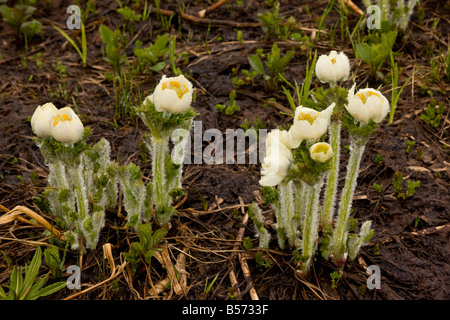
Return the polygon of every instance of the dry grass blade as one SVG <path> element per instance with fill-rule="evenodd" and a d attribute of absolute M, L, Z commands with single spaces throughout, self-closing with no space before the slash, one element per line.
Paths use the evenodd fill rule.
<path fill-rule="evenodd" d="M 53 226 L 44 218 L 32 210 L 26 207 L 22 206 L 16 206 L 15 208 L 0 217 L 0 224 L 6 224 L 15 220 L 19 220 L 28 223 L 32 225 L 37 225 L 27 220 L 20 217 L 20 214 L 25 214 L 47 230 L 51 232 L 55 237 L 63 241 L 66 240 L 65 236 Z"/>

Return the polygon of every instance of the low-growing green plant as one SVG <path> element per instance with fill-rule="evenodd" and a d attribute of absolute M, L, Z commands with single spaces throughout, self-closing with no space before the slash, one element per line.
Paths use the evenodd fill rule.
<path fill-rule="evenodd" d="M 378 192 L 379 193 L 381 193 L 383 188 L 383 186 L 379 184 L 375 183 L 372 185 L 372 186 L 374 190 Z"/>
<path fill-rule="evenodd" d="M 136 14 L 136 12 L 128 7 L 129 6 L 124 6 L 118 9 L 117 8 L 117 12 L 122 15 L 126 23 L 125 24 L 128 28 L 130 34 L 134 34 L 134 31 L 135 23 L 141 21 L 142 17 L 142 14 Z"/>
<path fill-rule="evenodd" d="M 412 147 L 416 145 L 416 142 L 412 140 L 407 139 L 406 142 L 407 146 L 405 150 L 405 153 L 408 154 L 409 154 L 411 150 L 411 146 Z"/>
<path fill-rule="evenodd" d="M 104 60 L 110 64 L 113 68 L 115 73 L 120 76 L 122 72 L 122 65 L 126 60 L 126 55 L 122 53 L 124 46 L 125 39 L 123 37 L 120 30 L 112 30 L 108 27 L 104 25 L 101 25 L 99 30 L 101 39 L 105 47 L 104 56 Z"/>
<path fill-rule="evenodd" d="M 383 162 L 383 156 L 381 155 L 377 155 L 374 160 L 375 165 L 376 164 L 380 164 L 379 163 Z"/>
<path fill-rule="evenodd" d="M 160 60 L 168 51 L 167 45 L 169 41 L 169 33 L 162 36 L 158 36 L 154 43 L 146 47 L 137 47 L 134 49 L 134 53 L 138 58 L 138 69 L 145 72 L 147 69 L 153 71 L 160 71 L 166 66 L 166 62 Z"/>
<path fill-rule="evenodd" d="M 39 21 L 35 19 L 31 19 L 31 17 L 36 10 L 36 7 L 28 4 L 24 4 L 16 3 L 14 7 L 10 7 L 5 4 L 0 5 L 0 13 L 3 18 L 13 29 L 15 33 L 18 42 L 21 36 L 24 36 L 25 46 L 26 52 L 28 52 L 28 40 L 34 36 L 40 33 L 42 29 L 42 25 Z"/>
<path fill-rule="evenodd" d="M 59 88 L 54 91 L 49 90 L 51 89 L 47 89 L 48 94 L 51 99 L 53 100 L 57 100 L 59 99 L 67 101 L 69 100 L 69 94 L 67 88 L 67 80 L 66 82 L 67 74 L 67 67 L 63 65 L 59 60 L 57 63 L 52 65 L 54 71 L 58 73 L 60 77 L 60 82 L 58 83 L 58 87 Z"/>
<path fill-rule="evenodd" d="M 420 180 L 412 181 L 414 180 L 408 180 L 407 183 L 407 188 L 406 192 L 402 192 L 403 186 L 403 175 L 402 173 L 397 171 L 394 174 L 392 182 L 394 188 L 394 192 L 397 198 L 400 198 L 404 200 L 411 197 L 411 196 L 415 194 L 416 190 L 420 185 Z"/>
<path fill-rule="evenodd" d="M 130 264 L 132 272 L 135 273 L 138 266 L 142 257 L 146 263 L 150 264 L 152 258 L 156 251 L 162 251 L 157 247 L 162 238 L 167 234 L 167 230 L 162 228 L 152 231 L 152 223 L 143 223 L 145 224 L 139 223 L 137 225 L 137 230 L 139 238 L 139 242 L 131 242 L 130 248 L 128 252 L 123 254 L 125 258 Z"/>
<path fill-rule="evenodd" d="M 233 86 L 237 88 L 241 86 L 248 85 L 252 83 L 254 78 L 258 75 L 258 72 L 254 70 L 252 71 L 250 71 L 246 69 L 242 69 L 241 72 L 243 76 L 244 77 L 239 77 L 236 75 L 232 77 L 232 82 Z"/>
<path fill-rule="evenodd" d="M 384 76 L 380 71 L 383 64 L 386 60 L 390 58 L 392 53 L 392 49 L 395 43 L 397 36 L 397 30 L 393 30 L 384 33 L 380 32 L 374 32 L 369 35 L 363 42 L 356 44 L 356 50 L 355 54 L 359 57 L 366 63 L 369 65 L 369 75 L 372 77 L 376 77 L 383 78 Z"/>
<path fill-rule="evenodd" d="M 401 172 L 396 171 L 393 176 L 392 184 L 393 184 L 394 189 L 394 193 L 398 194 L 400 193 L 402 189 L 402 185 L 403 175 Z"/>
<path fill-rule="evenodd" d="M 257 251 L 255 255 L 255 257 L 256 267 L 258 271 L 262 271 L 268 268 L 272 267 L 272 262 L 264 259 L 263 254 L 261 251 Z"/>
<path fill-rule="evenodd" d="M 266 55 L 265 65 L 269 71 L 267 75 L 259 54 L 249 56 L 248 60 L 253 70 L 259 74 L 263 76 L 265 87 L 267 91 L 272 91 L 278 89 L 278 83 L 282 80 L 282 76 L 284 76 L 284 71 L 286 67 L 291 61 L 295 54 L 295 50 L 290 50 L 283 56 L 281 56 L 281 52 L 276 43 L 274 43 L 271 52 Z"/>
<path fill-rule="evenodd" d="M 37 277 L 41 266 L 42 254 L 40 247 L 37 247 L 34 255 L 29 265 L 17 267 L 14 268 L 11 274 L 9 284 L 4 287 L 9 289 L 8 294 L 0 285 L 0 300 L 35 300 L 39 298 L 53 294 L 67 286 L 66 281 L 57 282 L 44 287 L 48 277 L 47 276 Z"/>
<path fill-rule="evenodd" d="M 50 247 L 49 247 L 44 250 L 44 256 L 46 265 L 49 267 L 52 273 L 53 277 L 60 279 L 62 275 L 62 269 L 64 265 L 66 250 L 65 250 L 63 258 L 61 259 L 59 255 L 59 251 L 58 247 L 54 246 Z M 68 244 L 67 242 L 66 245 Z M 67 250 L 67 245 L 66 248 Z"/>
<path fill-rule="evenodd" d="M 426 111 L 420 114 L 420 119 L 425 123 L 433 127 L 437 127 L 441 124 L 442 116 L 445 110 L 444 108 L 444 104 L 434 99 L 431 99 L 431 100 L 427 105 Z"/>
<path fill-rule="evenodd" d="M 216 104 L 215 107 L 218 111 L 226 115 L 232 115 L 238 111 L 242 110 L 241 109 L 238 105 L 237 106 L 235 101 L 236 97 L 236 92 L 237 91 L 233 90 L 229 93 L 229 104 L 227 105 L 220 104 Z"/>

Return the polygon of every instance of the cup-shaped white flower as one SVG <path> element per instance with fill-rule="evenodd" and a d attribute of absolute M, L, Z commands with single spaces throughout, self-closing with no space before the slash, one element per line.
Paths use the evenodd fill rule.
<path fill-rule="evenodd" d="M 338 81 L 344 81 L 349 78 L 350 70 L 350 65 L 349 60 L 345 53 L 341 52 L 339 54 L 335 51 L 331 51 L 329 55 L 321 55 L 317 61 L 315 69 L 316 74 L 319 80 L 323 83 L 328 82 L 335 83 Z"/>
<path fill-rule="evenodd" d="M 270 149 L 273 145 L 281 144 L 285 146 L 286 148 L 291 149 L 292 149 L 292 137 L 289 133 L 288 131 L 284 130 L 275 129 L 268 133 L 266 140 L 266 149 Z"/>
<path fill-rule="evenodd" d="M 69 107 L 66 107 L 59 110 L 51 122 L 51 133 L 54 139 L 61 142 L 66 143 L 74 143 L 78 141 L 82 138 L 84 129 L 83 125 L 77 114 Z"/>
<path fill-rule="evenodd" d="M 356 94 L 354 93 L 355 89 L 355 83 L 350 90 L 348 94 L 348 103 L 346 107 L 350 114 L 357 120 L 363 123 L 368 123 L 371 119 L 376 123 L 380 123 L 387 115 L 390 109 L 389 102 L 383 95 L 380 91 L 374 89 L 368 88 L 359 90 Z"/>
<path fill-rule="evenodd" d="M 317 139 L 323 135 L 327 130 L 331 115 L 335 106 L 335 103 L 332 103 L 328 108 L 320 112 L 313 109 L 300 106 L 296 108 L 294 118 L 294 122 L 289 131 L 292 141 L 292 147 L 297 148 L 303 139 L 309 140 L 313 140 Z"/>
<path fill-rule="evenodd" d="M 279 130 L 273 130 L 268 134 L 266 142 L 266 156 L 263 161 L 261 172 L 262 176 L 259 182 L 261 186 L 276 186 L 283 180 L 287 173 L 293 159 L 293 156 L 290 149 L 291 148 L 289 135 Z M 287 146 L 283 143 L 287 143 Z"/>
<path fill-rule="evenodd" d="M 59 110 L 51 103 L 47 103 L 37 107 L 31 119 L 31 126 L 33 131 L 38 137 L 42 138 L 46 138 L 51 137 L 51 131 L 50 124 L 53 118 Z"/>
<path fill-rule="evenodd" d="M 166 110 L 172 113 L 178 113 L 186 111 L 190 106 L 192 102 L 193 88 L 192 83 L 185 78 L 183 74 L 176 77 L 169 77 L 163 76 L 161 80 L 155 89 L 153 94 L 150 99 L 154 104 L 156 111 L 161 112 Z"/>
<path fill-rule="evenodd" d="M 309 152 L 312 159 L 319 162 L 325 162 L 329 160 L 333 155 L 334 153 L 331 146 L 327 143 L 323 142 L 313 144 L 309 149 Z"/>

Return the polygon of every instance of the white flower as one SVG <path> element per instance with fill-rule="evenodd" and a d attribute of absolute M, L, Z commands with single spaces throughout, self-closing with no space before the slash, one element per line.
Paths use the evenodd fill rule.
<path fill-rule="evenodd" d="M 323 142 L 319 142 L 312 145 L 309 149 L 310 155 L 313 160 L 320 162 L 325 162 L 330 159 L 333 155 L 334 153 L 331 147 L 328 143 Z"/>
<path fill-rule="evenodd" d="M 47 138 L 51 136 L 50 122 L 59 110 L 51 103 L 47 103 L 37 107 L 31 119 L 31 126 L 33 131 L 38 137 L 43 138 Z"/>
<path fill-rule="evenodd" d="M 329 55 L 321 55 L 317 61 L 315 69 L 316 75 L 322 83 L 327 82 L 331 82 L 344 81 L 349 78 L 350 70 L 350 65 L 349 60 L 345 53 L 341 52 L 338 55 L 336 51 L 331 51 Z"/>
<path fill-rule="evenodd" d="M 322 136 L 327 130 L 329 121 L 335 105 L 333 102 L 328 108 L 320 112 L 316 111 L 316 110 L 300 106 L 296 108 L 294 118 L 294 122 L 289 131 L 292 138 L 292 147 L 297 148 L 300 144 L 303 139 L 314 140 Z"/>
<path fill-rule="evenodd" d="M 172 113 L 178 113 L 186 111 L 190 106 L 192 102 L 193 87 L 191 82 L 186 79 L 183 75 L 176 77 L 168 77 L 163 76 L 161 80 L 155 89 L 153 95 L 149 99 L 153 102 L 155 109 L 159 112 L 166 110 Z"/>
<path fill-rule="evenodd" d="M 74 143 L 78 141 L 82 138 L 84 129 L 83 125 L 81 121 L 75 112 L 69 107 L 61 108 L 54 117 L 51 123 L 51 133 L 54 139 L 61 142 L 66 143 Z"/>
<path fill-rule="evenodd" d="M 268 134 L 266 142 L 266 156 L 263 161 L 261 172 L 262 176 L 259 182 L 261 186 L 277 186 L 285 177 L 293 159 L 291 151 L 290 138 L 287 131 L 273 130 Z"/>
<path fill-rule="evenodd" d="M 266 149 L 270 149 L 272 145 L 280 144 L 280 143 L 289 149 L 292 149 L 292 138 L 288 131 L 276 129 L 268 133 L 266 141 Z"/>
<path fill-rule="evenodd" d="M 360 90 L 354 95 L 355 83 L 350 90 L 348 94 L 348 104 L 346 107 L 350 114 L 357 120 L 363 123 L 368 123 L 371 119 L 376 123 L 380 123 L 384 119 L 388 113 L 390 109 L 389 102 L 381 93 L 381 92 L 374 89 L 368 88 Z"/>

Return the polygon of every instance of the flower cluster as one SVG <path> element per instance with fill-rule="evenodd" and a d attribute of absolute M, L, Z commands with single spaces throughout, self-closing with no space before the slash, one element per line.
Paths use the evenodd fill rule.
<path fill-rule="evenodd" d="M 52 103 L 48 103 L 37 107 L 31 119 L 31 126 L 34 133 L 41 138 L 48 138 L 52 137 L 56 140 L 63 143 L 74 143 L 80 140 L 83 136 L 84 126 L 76 113 L 69 107 L 65 107 L 58 110 Z"/>
<path fill-rule="evenodd" d="M 371 222 L 367 221 L 363 223 L 360 234 L 349 234 L 347 226 L 360 162 L 368 138 L 389 112 L 389 102 L 380 91 L 370 88 L 362 89 L 355 92 L 355 83 L 350 90 L 337 86 L 337 82 L 348 80 L 350 73 L 350 65 L 348 57 L 342 52 L 333 51 L 328 55 L 320 55 L 315 67 L 316 75 L 320 82 L 329 84 L 330 88 L 313 94 L 315 98 L 307 107 L 301 105 L 296 108 L 292 125 L 288 130 L 274 130 L 268 134 L 266 142 L 266 153 L 262 164 L 260 184 L 266 200 L 273 205 L 277 221 L 276 226 L 279 246 L 283 249 L 287 240 L 291 246 L 301 249 L 302 261 L 301 270 L 303 274 L 307 273 L 318 243 L 319 234 L 322 234 L 320 251 L 325 258 L 331 257 L 335 262 L 342 263 L 348 255 L 354 259 L 360 247 L 368 242 L 373 232 L 370 228 Z M 339 166 L 340 140 L 341 122 L 348 131 L 351 139 L 349 165 L 336 219 L 334 213 Z M 262 218 L 258 215 L 259 211 L 255 209 L 252 213 L 252 218 L 258 226 L 258 232 L 262 232 Z M 324 204 L 320 206 L 320 197 L 324 193 Z M 329 143 L 324 141 L 328 132 Z M 325 193 L 321 190 L 325 184 Z M 269 245 L 266 238 L 264 245 Z"/>

